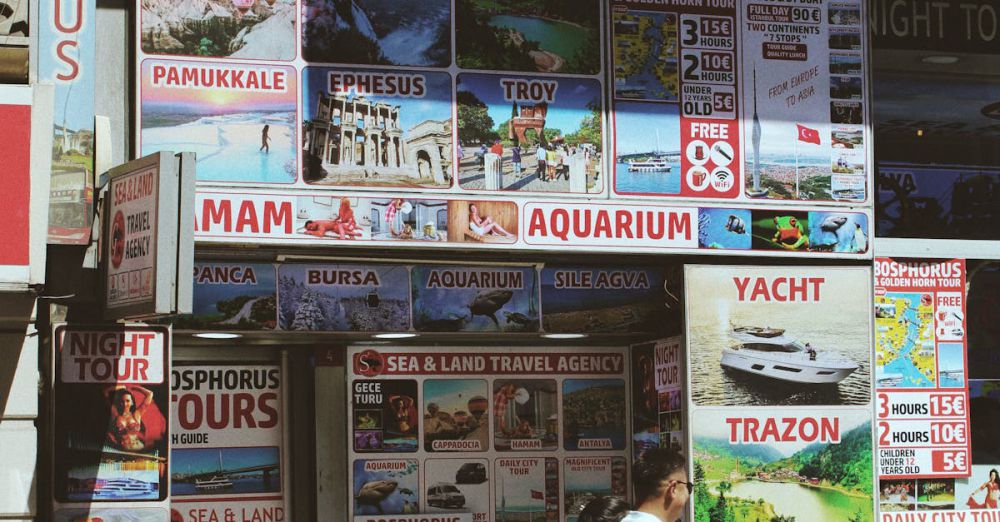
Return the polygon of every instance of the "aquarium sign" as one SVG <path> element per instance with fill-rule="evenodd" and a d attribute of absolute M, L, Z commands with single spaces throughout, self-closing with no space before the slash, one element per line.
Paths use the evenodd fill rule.
<path fill-rule="evenodd" d="M 967 331 L 965 293 L 965 261 L 960 259 L 942 260 L 876 258 L 874 312 L 876 327 L 876 402 L 879 475 L 881 479 L 968 477 L 971 472 L 971 439 L 966 347 Z"/>
<path fill-rule="evenodd" d="M 171 449 L 175 465 L 171 480 L 171 500 L 174 519 L 189 522 L 209 520 L 285 520 L 285 476 L 283 437 L 284 413 L 282 371 L 278 365 L 184 365 L 174 367 L 171 372 L 171 415 L 173 426 Z"/>
<path fill-rule="evenodd" d="M 619 205 L 560 203 L 529 203 L 524 206 L 525 242 L 530 245 L 602 246 L 607 247 L 625 244 L 635 247 L 656 248 L 697 248 L 697 210 L 689 208 L 661 207 L 653 205 L 633 206 Z"/>

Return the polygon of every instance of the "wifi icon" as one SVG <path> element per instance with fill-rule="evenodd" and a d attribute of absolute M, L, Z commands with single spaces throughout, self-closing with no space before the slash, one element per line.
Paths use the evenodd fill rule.
<path fill-rule="evenodd" d="M 733 186 L 735 181 L 733 173 L 729 169 L 722 167 L 717 167 L 712 173 L 712 179 L 711 181 L 713 189 L 720 192 L 728 192 Z"/>

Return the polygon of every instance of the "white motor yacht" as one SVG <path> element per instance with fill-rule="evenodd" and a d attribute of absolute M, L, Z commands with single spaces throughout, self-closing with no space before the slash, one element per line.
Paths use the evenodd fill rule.
<path fill-rule="evenodd" d="M 226 489 L 232 488 L 235 485 L 229 479 L 223 476 L 216 475 L 204 480 L 200 479 L 196 479 L 195 484 L 195 489 L 202 491 L 206 491 Z"/>
<path fill-rule="evenodd" d="M 646 160 L 640 161 L 628 161 L 628 171 L 633 172 L 671 172 L 671 167 L 666 158 L 662 156 L 655 156 Z"/>
<path fill-rule="evenodd" d="M 859 364 L 834 351 L 812 348 L 784 334 L 784 330 L 758 327 L 734 327 L 730 332 L 730 337 L 737 342 L 731 347 L 723 349 L 721 363 L 723 367 L 765 377 L 784 381 L 809 384 L 832 384 L 842 381 L 859 368 Z"/>

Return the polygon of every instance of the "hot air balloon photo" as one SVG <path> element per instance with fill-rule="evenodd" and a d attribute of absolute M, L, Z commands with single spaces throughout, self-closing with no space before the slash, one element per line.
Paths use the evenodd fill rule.
<path fill-rule="evenodd" d="M 292 61 L 295 55 L 296 0 L 160 0 L 155 2 L 140 2 L 142 51 L 147 54 L 185 56 L 224 57 Z"/>

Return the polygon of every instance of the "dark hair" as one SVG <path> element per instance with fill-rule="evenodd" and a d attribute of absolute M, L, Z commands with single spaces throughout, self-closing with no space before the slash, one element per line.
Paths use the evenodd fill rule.
<path fill-rule="evenodd" d="M 991 469 L 989 473 L 990 473 L 989 480 L 995 483 L 1000 484 L 1000 472 L 998 472 L 996 468 L 992 468 L 994 469 Z"/>
<path fill-rule="evenodd" d="M 129 390 L 123 388 L 116 390 L 113 399 L 111 403 L 117 407 L 120 400 L 123 400 L 124 396 L 129 396 L 132 400 L 132 404 L 128 412 L 129 413 L 134 413 L 136 408 L 135 398 Z M 122 414 L 126 412 L 123 411 L 118 413 Z"/>
<path fill-rule="evenodd" d="M 578 522 L 618 522 L 629 512 L 629 505 L 623 498 L 615 496 L 602 496 L 594 499 L 587 503 L 580 513 L 578 518 Z"/>
<path fill-rule="evenodd" d="M 639 461 L 635 463 L 633 470 L 633 482 L 635 489 L 635 498 L 637 505 L 642 503 L 651 498 L 658 496 L 663 481 L 671 474 L 679 470 L 686 470 L 687 460 L 683 454 L 671 448 L 656 448 L 647 451 L 641 457 Z"/>

